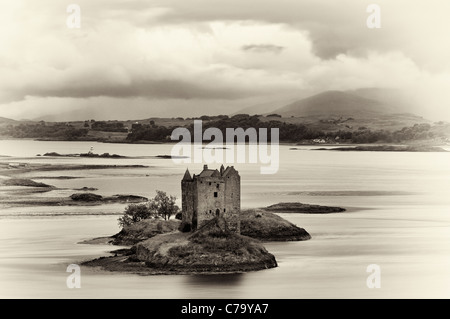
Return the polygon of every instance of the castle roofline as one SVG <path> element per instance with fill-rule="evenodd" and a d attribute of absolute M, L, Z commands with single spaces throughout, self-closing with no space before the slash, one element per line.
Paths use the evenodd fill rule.
<path fill-rule="evenodd" d="M 191 180 L 192 180 L 192 178 L 188 169 L 186 169 L 186 171 L 182 180 L 184 181 Z"/>
<path fill-rule="evenodd" d="M 220 172 L 218 169 L 209 169 L 207 165 L 204 165 L 203 170 L 199 173 L 201 174 L 195 174 L 191 176 L 188 170 L 189 169 L 187 169 L 183 178 L 182 181 L 192 181 L 197 179 L 198 178 L 219 177 L 225 177 L 229 175 L 238 174 L 238 173 L 234 168 L 234 166 L 230 166 L 225 169 L 224 170 L 223 164 L 220 168 Z"/>
<path fill-rule="evenodd" d="M 197 176 L 202 177 L 213 177 L 220 176 L 220 174 L 218 170 L 216 169 L 205 169 L 207 170 L 204 170 Z"/>
<path fill-rule="evenodd" d="M 228 167 L 223 171 L 222 176 L 226 176 L 233 173 L 237 173 L 237 172 L 234 168 L 234 166 L 230 166 Z"/>

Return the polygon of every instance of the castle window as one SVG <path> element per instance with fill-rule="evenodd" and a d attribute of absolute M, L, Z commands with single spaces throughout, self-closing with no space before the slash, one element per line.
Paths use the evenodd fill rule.
<path fill-rule="evenodd" d="M 224 207 L 224 212 L 226 212 L 226 209 Z"/>
<path fill-rule="evenodd" d="M 216 184 L 216 187 L 219 188 L 219 184 Z"/>
<path fill-rule="evenodd" d="M 211 182 L 209 182 L 210 187 L 211 186 Z"/>
<path fill-rule="evenodd" d="M 218 197 L 218 192 L 214 192 L 214 197 Z"/>
<path fill-rule="evenodd" d="M 212 214 L 212 210 L 209 210 L 209 213 Z"/>

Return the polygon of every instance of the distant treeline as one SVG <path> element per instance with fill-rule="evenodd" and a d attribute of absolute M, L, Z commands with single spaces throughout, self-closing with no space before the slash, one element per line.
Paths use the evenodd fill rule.
<path fill-rule="evenodd" d="M 128 130 L 124 125 L 122 122 L 113 122 L 97 121 L 93 121 L 91 125 L 91 129 L 96 131 L 113 132 L 128 132 Z"/>
<path fill-rule="evenodd" d="M 79 140 L 84 138 L 88 133 L 88 129 L 82 128 L 77 128 L 71 125 L 63 123 L 55 123 L 51 125 L 46 125 L 42 123 L 36 124 L 20 124 L 15 126 L 9 125 L 1 131 L 2 134 L 16 138 L 46 138 L 60 140 Z"/>
<path fill-rule="evenodd" d="M 281 142 L 298 142 L 314 140 L 322 140 L 326 142 L 367 143 L 383 142 L 390 143 L 398 143 L 416 140 L 422 140 L 431 139 L 437 137 L 435 133 L 430 130 L 433 127 L 429 124 L 416 124 L 410 127 L 405 127 L 400 130 L 394 131 L 379 130 L 373 131 L 361 126 L 357 131 L 343 130 L 328 132 L 312 128 L 302 124 L 290 124 L 275 120 L 264 122 L 260 121 L 259 116 L 252 116 L 245 114 L 241 114 L 231 117 L 226 116 L 216 117 L 206 117 L 198 118 L 203 120 L 203 130 L 212 127 L 220 129 L 225 138 L 226 128 L 241 128 L 245 129 L 252 128 L 267 128 L 270 138 L 270 128 L 279 128 L 279 138 Z M 136 142 L 141 140 L 150 141 L 170 141 L 170 137 L 174 128 L 154 125 L 141 125 L 133 126 L 132 132 L 127 137 L 127 141 L 132 142 Z M 193 135 L 193 123 L 187 127 Z"/>
<path fill-rule="evenodd" d="M 434 126 L 427 124 L 418 124 L 395 131 L 379 130 L 371 130 L 365 127 L 360 127 L 356 130 L 342 129 L 335 131 L 325 131 L 303 124 L 291 124 L 282 122 L 282 118 L 273 117 L 271 121 L 261 121 L 258 115 L 251 116 L 246 114 L 241 114 L 230 117 L 225 115 L 215 116 L 203 116 L 199 118 L 192 118 L 186 119 L 186 128 L 190 131 L 192 137 L 194 132 L 193 119 L 202 120 L 203 131 L 209 128 L 219 128 L 225 138 L 227 128 L 241 128 L 245 129 L 252 128 L 258 129 L 263 128 L 267 129 L 269 140 L 271 128 L 279 128 L 279 142 L 290 142 L 294 143 L 309 142 L 332 143 L 336 142 L 343 143 L 374 143 L 378 142 L 391 143 L 399 143 L 417 140 L 427 140 L 437 138 L 444 139 L 448 136 L 435 128 L 444 128 L 446 132 L 450 131 L 449 125 L 444 123 Z M 128 128 L 121 121 L 101 122 L 91 121 L 91 126 L 87 121 L 83 127 L 75 127 L 69 123 L 22 123 L 18 125 L 9 125 L 0 130 L 0 134 L 17 138 L 37 138 L 63 140 L 92 140 L 92 136 L 88 136 L 89 130 L 112 132 L 128 132 Z M 170 142 L 172 131 L 177 127 L 157 125 L 153 120 L 148 124 L 133 124 L 130 132 L 127 136 L 125 142 L 135 143 L 141 141 L 164 142 Z"/>
<path fill-rule="evenodd" d="M 431 131 L 431 125 L 426 123 L 416 124 L 410 127 L 405 127 L 400 130 L 394 131 L 379 130 L 373 131 L 363 128 L 357 131 L 339 131 L 330 135 L 330 133 L 327 134 L 327 137 L 339 136 L 341 140 L 348 141 L 352 143 L 373 143 L 377 142 L 398 143 L 419 140 L 428 140 L 437 137 L 435 133 Z"/>

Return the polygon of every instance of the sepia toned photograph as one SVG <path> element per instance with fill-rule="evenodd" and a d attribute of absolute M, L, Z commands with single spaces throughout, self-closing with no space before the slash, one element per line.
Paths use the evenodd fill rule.
<path fill-rule="evenodd" d="M 448 39 L 450 2 L 443 0 L 426 1 L 386 0 L 161 0 L 3 1 L 0 6 L 0 299 L 124 299 L 179 300 L 170 310 L 177 315 L 275 314 L 275 300 L 333 299 L 450 299 L 450 43 Z"/>

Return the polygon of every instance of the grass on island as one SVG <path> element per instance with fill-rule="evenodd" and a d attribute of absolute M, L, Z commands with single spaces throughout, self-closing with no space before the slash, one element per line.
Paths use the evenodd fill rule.
<path fill-rule="evenodd" d="M 274 256 L 268 252 L 260 242 L 254 239 L 240 235 L 228 230 L 226 221 L 222 218 L 216 218 L 209 221 L 193 233 L 171 233 L 157 236 L 136 245 L 136 258 L 140 261 L 144 261 L 147 267 L 169 271 L 208 272 L 234 272 L 249 271 L 272 268 L 277 266 Z"/>

